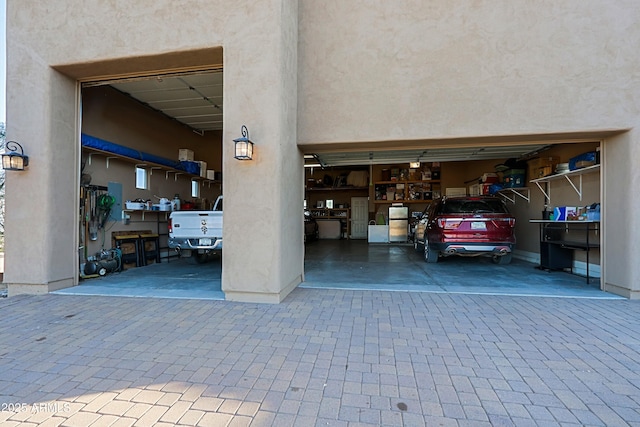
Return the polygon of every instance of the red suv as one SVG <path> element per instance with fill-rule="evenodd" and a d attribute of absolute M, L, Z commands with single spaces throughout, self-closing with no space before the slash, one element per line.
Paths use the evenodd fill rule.
<path fill-rule="evenodd" d="M 422 214 L 414 232 L 414 246 L 417 252 L 423 250 L 425 262 L 436 263 L 440 256 L 460 255 L 469 256 L 490 255 L 496 264 L 507 264 L 511 262 L 513 249 L 516 242 L 514 231 L 515 219 L 509 212 L 503 200 L 494 196 L 472 196 L 468 197 L 443 197 L 432 202 Z"/>

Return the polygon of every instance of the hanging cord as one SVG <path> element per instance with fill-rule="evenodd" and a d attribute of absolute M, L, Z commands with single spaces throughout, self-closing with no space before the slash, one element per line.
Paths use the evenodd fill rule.
<path fill-rule="evenodd" d="M 103 228 L 107 221 L 111 212 L 111 210 L 116 201 L 114 196 L 106 193 L 99 196 L 97 200 L 97 214 L 99 222 L 99 228 Z"/>

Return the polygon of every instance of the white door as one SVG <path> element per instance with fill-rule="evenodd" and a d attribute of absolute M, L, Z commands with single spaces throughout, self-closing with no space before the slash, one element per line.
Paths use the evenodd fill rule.
<path fill-rule="evenodd" d="M 369 202 L 368 197 L 351 197 L 351 239 L 367 239 L 368 225 L 368 214 Z"/>

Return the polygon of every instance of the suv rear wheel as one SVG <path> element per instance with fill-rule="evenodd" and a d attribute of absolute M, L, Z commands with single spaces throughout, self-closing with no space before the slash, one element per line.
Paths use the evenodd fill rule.
<path fill-rule="evenodd" d="M 505 265 L 510 264 L 510 263 L 512 259 L 512 253 L 508 253 L 506 254 L 501 256 L 495 255 L 492 257 L 493 262 L 500 265 Z"/>
<path fill-rule="evenodd" d="M 430 263 L 434 263 L 438 262 L 439 253 L 429 248 L 429 244 L 425 235 L 424 242 L 424 246 L 423 255 L 425 262 Z"/>

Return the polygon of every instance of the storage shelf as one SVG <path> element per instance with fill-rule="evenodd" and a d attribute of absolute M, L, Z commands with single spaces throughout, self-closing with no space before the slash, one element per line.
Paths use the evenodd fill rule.
<path fill-rule="evenodd" d="M 171 214 L 171 211 L 147 210 L 149 209 L 144 210 L 134 209 L 123 209 L 122 212 L 131 214 L 132 213 L 139 213 L 143 216 L 141 218 L 143 222 L 145 219 L 145 215 L 150 213 L 153 214 L 165 214 L 165 219 L 167 218 L 167 214 Z"/>
<path fill-rule="evenodd" d="M 518 197 L 530 202 L 530 189 L 527 187 L 521 187 L 517 188 L 504 188 L 498 191 L 497 194 L 509 201 L 515 204 Z"/>
<path fill-rule="evenodd" d="M 113 159 L 121 160 L 127 163 L 134 164 L 138 167 L 148 168 L 150 175 L 153 175 L 154 170 L 162 170 L 165 174 L 165 179 L 169 178 L 170 174 L 174 174 L 174 180 L 177 180 L 178 175 L 184 175 L 195 180 L 200 180 L 214 184 L 221 184 L 221 181 L 207 179 L 207 178 L 200 175 L 192 174 L 185 171 L 152 162 L 144 161 L 93 148 L 87 147 L 82 147 L 82 150 L 88 153 L 87 162 L 90 166 L 94 155 L 104 156 L 106 159 L 106 167 L 109 168 L 110 161 Z"/>
<path fill-rule="evenodd" d="M 556 180 L 566 179 L 567 181 L 576 192 L 578 195 L 580 200 L 582 200 L 582 175 L 589 173 L 599 172 L 600 168 L 600 164 L 595 165 L 562 173 L 557 174 L 531 180 L 531 182 L 537 185 L 537 186 L 544 195 L 547 203 L 551 203 L 550 192 L 550 188 L 545 189 L 539 184 L 544 183 L 549 183 Z M 573 177 L 578 177 L 578 183 L 574 182 Z"/>
<path fill-rule="evenodd" d="M 426 204 L 430 203 L 434 200 L 432 199 L 424 199 L 422 200 L 374 200 L 375 205 L 376 204 L 391 204 L 395 203 L 410 204 L 420 204 L 418 203 Z"/>
<path fill-rule="evenodd" d="M 440 184 L 440 180 L 398 180 L 394 181 L 378 181 L 374 182 L 374 185 L 382 185 L 403 184 Z"/>
<path fill-rule="evenodd" d="M 322 192 L 345 191 L 359 191 L 363 192 L 364 191 L 368 192 L 369 188 L 370 187 L 335 187 L 337 188 L 329 187 L 320 187 L 316 188 L 314 187 L 310 187 L 312 188 L 307 188 L 306 191 L 311 192 Z"/>
<path fill-rule="evenodd" d="M 351 227 L 350 214 L 350 208 L 308 208 L 307 210 L 311 212 L 311 216 L 316 220 L 340 220 L 341 226 L 341 235 L 345 238 L 349 238 L 350 234 Z"/>
<path fill-rule="evenodd" d="M 418 194 L 421 196 L 428 193 L 429 197 L 433 195 L 433 186 L 437 187 L 437 192 L 440 193 L 440 180 L 392 180 L 390 181 L 378 181 L 374 182 L 374 195 L 383 195 L 377 187 L 387 187 L 392 192 L 403 196 L 403 199 L 376 199 L 372 202 L 376 204 L 391 204 L 395 203 L 412 204 L 427 204 L 433 201 L 433 198 L 421 199 L 410 198 L 412 193 Z M 428 186 L 429 190 L 423 191 L 419 190 L 421 186 Z M 401 185 L 402 187 L 394 190 L 393 186 Z"/>

